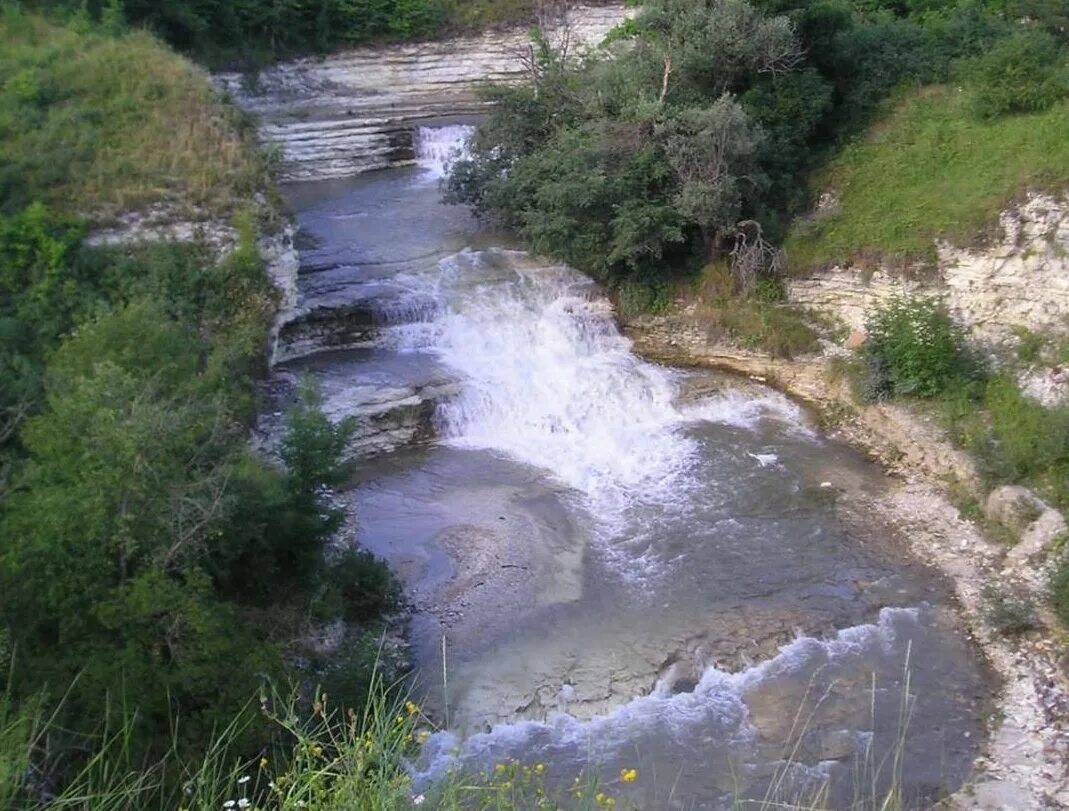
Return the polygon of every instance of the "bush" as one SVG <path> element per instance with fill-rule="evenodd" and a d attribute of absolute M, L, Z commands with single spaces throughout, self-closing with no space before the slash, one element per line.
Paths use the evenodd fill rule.
<path fill-rule="evenodd" d="M 983 404 L 989 415 L 990 433 L 988 441 L 979 449 L 989 477 L 1007 481 L 1030 481 L 1043 489 L 1061 505 L 1069 504 L 1069 407 L 1048 408 L 1023 394 L 1010 377 L 998 376 L 991 379 L 985 388 Z"/>
<path fill-rule="evenodd" d="M 913 299 L 895 298 L 866 318 L 867 339 L 862 350 L 864 373 L 860 382 L 859 398 L 866 402 L 902 396 L 933 397 L 967 381 L 978 379 L 983 374 L 979 362 L 966 347 L 962 331 L 951 319 L 942 306 L 932 299 L 918 298 Z"/>
<path fill-rule="evenodd" d="M 1065 625 L 1069 626 L 1069 557 L 1065 557 L 1052 575 L 1050 587 L 1050 595 L 1054 610 L 1059 618 Z"/>
<path fill-rule="evenodd" d="M 1007 636 L 1015 636 L 1036 629 L 1039 624 L 1032 601 L 1026 597 L 1015 597 L 989 585 L 984 588 L 981 595 L 984 601 L 984 619 L 998 632 Z"/>
<path fill-rule="evenodd" d="M 1052 36 L 1040 30 L 1022 30 L 996 44 L 985 54 L 963 62 L 959 69 L 959 75 L 969 88 L 974 112 L 979 118 L 993 118 L 1010 113 L 1036 112 L 1046 110 L 1069 94 L 1069 66 L 1066 53 L 1058 45 Z"/>
<path fill-rule="evenodd" d="M 340 617 L 350 622 L 365 622 L 376 619 L 399 608 L 403 600 L 400 584 L 385 563 L 366 550 L 348 549 L 328 565 L 323 578 L 324 582 L 313 609 L 318 620 L 325 621 Z"/>

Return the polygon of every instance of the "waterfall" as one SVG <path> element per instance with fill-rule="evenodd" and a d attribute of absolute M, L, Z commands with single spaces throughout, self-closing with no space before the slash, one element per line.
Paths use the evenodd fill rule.
<path fill-rule="evenodd" d="M 434 281 L 443 306 L 430 330 L 410 331 L 404 334 L 438 356 L 460 376 L 462 393 L 439 407 L 437 419 L 440 436 L 455 446 L 495 450 L 552 473 L 559 482 L 583 495 L 596 519 L 611 523 L 633 506 L 682 504 L 686 500 L 697 443 L 680 429 L 699 418 L 750 426 L 771 409 L 794 421 L 799 413 L 783 398 L 771 393 L 763 397 L 732 395 L 716 397 L 685 407 L 679 405 L 680 373 L 642 360 L 631 352 L 631 342 L 618 332 L 609 303 L 589 281 L 566 266 L 542 264 L 521 253 L 497 249 L 484 251 L 469 250 L 443 260 Z"/>
<path fill-rule="evenodd" d="M 438 127 L 420 127 L 415 131 L 414 140 L 417 161 L 431 179 L 440 179 L 446 176 L 452 163 L 467 156 L 467 143 L 474 131 L 474 127 L 470 125 L 449 125 Z"/>

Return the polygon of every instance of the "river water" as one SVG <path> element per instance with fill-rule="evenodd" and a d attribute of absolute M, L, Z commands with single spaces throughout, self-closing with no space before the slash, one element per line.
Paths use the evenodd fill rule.
<path fill-rule="evenodd" d="M 374 324 L 348 345 L 282 364 L 279 376 L 310 371 L 319 379 L 330 414 L 422 413 L 429 426 L 385 435 L 342 496 L 356 517 L 358 542 L 386 559 L 406 584 L 416 611 L 410 633 L 422 702 L 441 725 L 414 766 L 418 785 L 428 786 L 447 768 L 487 769 L 507 759 L 544 764 L 551 785 L 594 770 L 604 776 L 605 790 L 642 808 L 725 808 L 738 799 L 804 793 L 829 781 L 832 803 L 847 807 L 872 770 L 888 781 L 900 751 L 903 788 L 911 806 L 934 800 L 966 779 L 984 733 L 988 680 L 971 644 L 956 630 L 945 585 L 901 551 L 902 543 L 871 508 L 890 483 L 854 452 L 821 436 L 803 411 L 770 389 L 720 376 L 659 367 L 633 355 L 599 289 L 578 272 L 517 252 L 511 240 L 439 201 L 438 180 L 467 131 L 461 126 L 421 131 L 421 166 L 287 188 L 302 229 L 301 306 L 321 312 L 364 301 Z M 615 778 L 621 768 L 637 768 L 640 778 L 625 786 Z"/>

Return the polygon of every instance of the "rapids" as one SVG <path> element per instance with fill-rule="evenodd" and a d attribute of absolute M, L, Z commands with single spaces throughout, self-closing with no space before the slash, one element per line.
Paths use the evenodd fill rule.
<path fill-rule="evenodd" d="M 377 455 L 363 459 L 343 499 L 354 517 L 357 541 L 386 559 L 405 583 L 415 610 L 409 633 L 423 704 L 447 729 L 431 737 L 412 769 L 423 789 L 453 765 L 484 770 L 505 759 L 544 763 L 550 784 L 568 785 L 583 770 L 604 774 L 606 789 L 645 808 L 727 808 L 738 798 L 762 798 L 773 788 L 793 796 L 829 782 L 835 803 L 847 806 L 864 771 L 879 766 L 885 784 L 902 733 L 902 784 L 911 804 L 931 801 L 963 782 L 982 741 L 988 677 L 970 642 L 957 630 L 945 584 L 902 551 L 893 531 L 868 509 L 889 483 L 853 451 L 823 438 L 800 408 L 768 388 L 715 375 L 662 367 L 635 356 L 599 286 L 567 267 L 518 252 L 509 238 L 439 201 L 439 181 L 462 150 L 470 127 L 423 128 L 416 139 L 421 165 L 342 180 L 291 185 L 286 191 L 302 227 L 301 306 L 331 328 L 323 313 L 363 311 L 359 340 L 340 350 L 323 334 L 275 372 L 281 379 L 309 371 L 319 379 L 329 414 L 374 421 Z M 626 786 L 614 778 L 622 768 L 638 768 L 640 779 Z M 391 418 L 408 429 L 383 430 Z"/>

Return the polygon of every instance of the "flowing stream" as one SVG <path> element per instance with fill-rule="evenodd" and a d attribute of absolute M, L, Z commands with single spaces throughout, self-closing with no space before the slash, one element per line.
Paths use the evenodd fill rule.
<path fill-rule="evenodd" d="M 989 683 L 972 645 L 957 631 L 944 583 L 903 553 L 901 541 L 871 508 L 889 483 L 857 454 L 820 436 L 803 411 L 772 390 L 722 376 L 666 368 L 635 357 L 600 289 L 578 272 L 515 251 L 511 240 L 439 201 L 438 182 L 471 129 L 455 125 L 419 132 L 420 166 L 347 180 L 292 185 L 287 192 L 303 227 L 301 302 L 320 350 L 280 366 L 280 377 L 310 371 L 320 380 L 330 414 L 358 416 L 379 454 L 363 461 L 344 498 L 356 517 L 358 542 L 387 559 L 405 583 L 416 611 L 410 633 L 423 703 L 441 725 L 414 766 L 417 785 L 426 788 L 448 767 L 487 769 L 506 759 L 544 764 L 550 785 L 567 785 L 583 771 L 603 774 L 605 790 L 645 808 L 726 808 L 739 798 L 803 794 L 827 783 L 834 804 L 849 806 L 858 785 L 887 784 L 899 750 L 905 794 L 911 804 L 933 801 L 965 780 L 983 737 Z M 624 768 L 637 768 L 640 778 L 626 785 L 615 777 Z"/>

